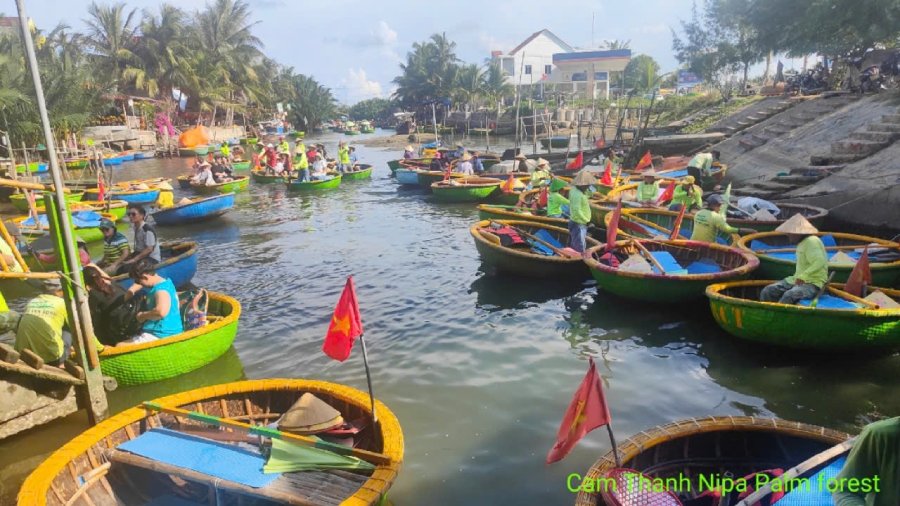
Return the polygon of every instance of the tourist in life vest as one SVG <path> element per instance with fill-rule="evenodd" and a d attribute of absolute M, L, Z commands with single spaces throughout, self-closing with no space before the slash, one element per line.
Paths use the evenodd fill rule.
<path fill-rule="evenodd" d="M 642 180 L 638 185 L 636 191 L 636 201 L 644 207 L 655 207 L 660 190 L 659 182 L 657 180 L 657 174 L 653 169 L 642 172 Z"/>
<path fill-rule="evenodd" d="M 595 182 L 594 178 L 587 170 L 583 170 L 578 173 L 574 180 L 574 185 L 569 192 L 569 200 L 570 210 L 568 227 L 570 235 L 570 247 L 580 253 L 584 253 L 586 246 L 587 227 L 591 218 L 591 212 L 589 202 L 590 188 Z"/>
<path fill-rule="evenodd" d="M 136 315 L 136 320 L 142 324 L 141 333 L 119 344 L 135 344 L 149 342 L 179 334 L 184 331 L 179 306 L 178 296 L 174 285 L 171 280 L 158 275 L 155 269 L 155 265 L 146 258 L 133 265 L 128 275 L 134 283 L 125 293 L 125 301 L 129 300 L 141 293 L 145 296 L 144 303 L 141 310 Z"/>
<path fill-rule="evenodd" d="M 796 214 L 778 227 L 775 232 L 787 233 L 792 243 L 797 244 L 795 274 L 773 284 L 766 286 L 760 294 L 760 300 L 764 302 L 778 302 L 782 304 L 796 304 L 802 300 L 814 298 L 827 281 L 828 273 L 828 259 L 825 247 L 821 239 L 816 235 L 818 231 L 808 220 L 800 214 Z"/>

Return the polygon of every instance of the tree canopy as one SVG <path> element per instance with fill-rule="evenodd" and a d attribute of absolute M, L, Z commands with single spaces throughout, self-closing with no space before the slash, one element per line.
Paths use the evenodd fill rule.
<path fill-rule="evenodd" d="M 349 108 L 348 113 L 351 120 L 373 120 L 385 119 L 390 115 L 393 104 L 391 100 L 380 98 L 374 98 L 365 100 L 359 102 Z"/>
<path fill-rule="evenodd" d="M 632 88 L 639 91 L 648 91 L 653 88 L 659 76 L 660 66 L 653 58 L 645 54 L 639 54 L 632 58 L 624 70 L 624 77 L 625 87 L 630 89 Z"/>

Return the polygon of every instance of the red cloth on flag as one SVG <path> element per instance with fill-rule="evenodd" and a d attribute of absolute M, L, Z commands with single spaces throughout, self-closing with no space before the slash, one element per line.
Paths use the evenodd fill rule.
<path fill-rule="evenodd" d="M 349 276 L 339 300 L 335 308 L 322 348 L 323 352 L 334 360 L 343 361 L 349 356 L 356 338 L 363 333 L 363 329 L 352 276 Z"/>
<path fill-rule="evenodd" d="M 678 239 L 680 230 L 683 220 L 687 206 L 683 205 L 676 220 L 670 235 L 670 240 Z"/>
<path fill-rule="evenodd" d="M 547 186 L 541 187 L 538 197 L 538 204 L 539 208 L 545 208 L 548 204 L 549 195 Z"/>
<path fill-rule="evenodd" d="M 601 184 L 607 186 L 613 186 L 612 173 L 612 161 L 607 158 L 604 171 L 600 180 Z"/>
<path fill-rule="evenodd" d="M 503 193 L 513 193 L 515 186 L 515 181 L 514 177 L 512 173 L 510 173 L 507 180 L 503 185 L 502 190 Z"/>
<path fill-rule="evenodd" d="M 598 149 L 603 149 L 605 146 L 605 140 L 602 136 L 601 138 L 597 139 L 595 143 L 595 147 Z"/>
<path fill-rule="evenodd" d="M 557 441 L 548 453 L 546 460 L 547 464 L 558 461 L 565 457 L 583 436 L 594 429 L 610 423 L 611 419 L 600 380 L 593 360 L 589 358 L 589 368 L 565 414 L 557 435 Z"/>
<path fill-rule="evenodd" d="M 872 278 L 868 255 L 868 246 L 866 246 L 862 255 L 855 265 L 845 285 L 845 291 L 859 297 L 863 297 L 863 286 L 864 282 L 869 287 L 872 283 Z"/>
<path fill-rule="evenodd" d="M 621 214 L 622 204 L 621 200 L 619 200 L 610 220 L 607 230 L 606 245 L 606 251 L 610 251 L 613 249 L 617 236 Z"/>
<path fill-rule="evenodd" d="M 582 168 L 584 162 L 583 158 L 583 152 L 579 152 L 573 161 L 566 165 L 566 170 L 578 170 Z"/>
<path fill-rule="evenodd" d="M 669 201 L 673 198 L 676 182 L 672 181 L 656 201 L 656 205 L 662 204 Z"/>
<path fill-rule="evenodd" d="M 652 155 L 648 150 L 641 158 L 638 163 L 635 167 L 635 171 L 640 171 L 647 167 L 650 167 L 652 164 Z"/>
<path fill-rule="evenodd" d="M 98 194 L 97 201 L 104 201 L 106 196 L 105 191 L 105 186 L 103 180 L 102 175 L 98 170 L 97 183 Z"/>

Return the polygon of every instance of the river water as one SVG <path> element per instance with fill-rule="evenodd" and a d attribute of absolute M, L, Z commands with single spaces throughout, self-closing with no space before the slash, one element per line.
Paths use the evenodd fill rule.
<path fill-rule="evenodd" d="M 116 411 L 153 397 L 210 384 L 247 378 L 300 377 L 341 382 L 366 390 L 365 375 L 359 346 L 344 364 L 330 360 L 319 351 L 331 314 L 348 274 L 354 276 L 365 329 L 375 392 L 397 415 L 405 432 L 405 465 L 389 494 L 393 504 L 572 504 L 575 496 L 565 488 L 568 473 L 584 473 L 610 447 L 603 429 L 587 435 L 565 460 L 550 466 L 543 464 L 564 412 L 587 367 L 587 356 L 594 356 L 605 383 L 616 436 L 620 441 L 644 429 L 681 418 L 714 415 L 776 416 L 853 432 L 871 413 L 900 414 L 900 356 L 850 357 L 810 356 L 741 344 L 718 329 L 704 301 L 667 308 L 620 301 L 598 293 L 593 282 L 562 286 L 554 280 L 516 280 L 484 274 L 467 227 L 478 217 L 474 206 L 436 203 L 424 192 L 397 188 L 385 163 L 400 152 L 358 146 L 360 160 L 376 167 L 372 181 L 346 182 L 339 189 L 314 195 L 287 194 L 281 185 L 253 185 L 238 196 L 236 208 L 219 221 L 188 227 L 159 229 L 163 239 L 190 239 L 201 243 L 196 285 L 230 294 L 242 302 L 243 313 L 233 351 L 201 370 L 166 382 L 117 390 L 110 395 L 111 408 Z M 49 453 L 86 427 L 82 413 L 0 443 L 0 504 L 12 504 L 20 482 Z M 133 162 L 115 171 L 118 179 L 183 174 L 189 162 L 185 158 Z M 333 151 L 340 136 L 329 134 L 320 139 Z"/>

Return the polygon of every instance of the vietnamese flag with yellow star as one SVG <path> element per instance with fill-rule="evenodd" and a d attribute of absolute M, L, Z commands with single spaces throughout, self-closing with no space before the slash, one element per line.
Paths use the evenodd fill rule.
<path fill-rule="evenodd" d="M 356 338 L 363 333 L 363 329 L 352 276 L 349 276 L 339 300 L 335 308 L 322 349 L 324 353 L 333 359 L 340 361 L 346 360 L 349 356 Z"/>
<path fill-rule="evenodd" d="M 558 432 L 557 441 L 548 453 L 545 463 L 549 464 L 563 459 L 583 436 L 592 430 L 610 423 L 611 419 L 600 380 L 593 359 L 589 359 L 589 368 L 582 382 L 565 414 Z"/>

